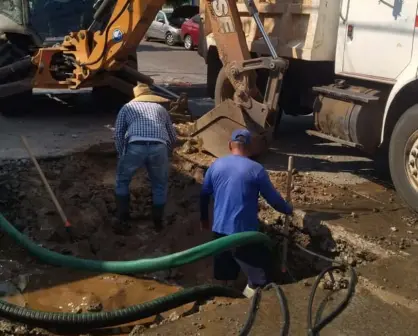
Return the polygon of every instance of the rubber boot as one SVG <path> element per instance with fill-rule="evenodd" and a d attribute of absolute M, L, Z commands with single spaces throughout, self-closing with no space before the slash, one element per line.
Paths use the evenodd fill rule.
<path fill-rule="evenodd" d="M 119 223 L 118 222 L 118 227 L 115 228 L 118 233 L 121 233 L 130 227 L 128 221 L 130 218 L 129 209 L 130 203 L 130 199 L 129 195 L 127 196 L 120 196 L 116 195 L 117 215 Z"/>
<path fill-rule="evenodd" d="M 157 232 L 161 231 L 163 227 L 163 223 L 164 211 L 165 205 L 153 205 L 152 210 L 152 219 L 154 224 L 154 228 Z"/>

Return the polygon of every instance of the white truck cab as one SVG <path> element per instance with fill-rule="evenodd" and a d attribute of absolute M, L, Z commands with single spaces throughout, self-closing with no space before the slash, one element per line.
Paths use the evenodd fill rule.
<path fill-rule="evenodd" d="M 396 190 L 411 208 L 418 212 L 418 40 L 415 36 L 418 26 L 418 0 L 371 0 L 272 0 L 268 2 L 255 0 L 266 31 L 280 56 L 289 60 L 289 67 L 284 77 L 279 107 L 285 114 L 302 115 L 314 113 L 315 124 L 310 134 L 358 148 L 375 157 L 385 154 Z M 217 74 L 222 66 L 211 31 L 210 25 L 205 23 L 205 0 L 200 3 L 203 45 L 198 50 L 205 59 L 208 66 L 208 91 L 213 96 Z M 269 52 L 255 24 L 249 15 L 244 0 L 237 0 L 238 6 L 249 49 L 254 56 L 268 56 Z"/>

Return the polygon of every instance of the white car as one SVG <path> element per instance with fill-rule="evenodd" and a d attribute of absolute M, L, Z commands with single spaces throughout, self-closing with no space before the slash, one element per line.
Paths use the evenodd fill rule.
<path fill-rule="evenodd" d="M 164 40 L 168 46 L 172 46 L 178 44 L 182 42 L 181 33 L 181 25 L 188 19 L 199 13 L 199 6 L 184 5 L 177 8 L 170 13 L 162 10 L 159 11 L 149 28 L 145 35 L 145 40 L 149 40 L 153 39 L 160 40 Z"/>

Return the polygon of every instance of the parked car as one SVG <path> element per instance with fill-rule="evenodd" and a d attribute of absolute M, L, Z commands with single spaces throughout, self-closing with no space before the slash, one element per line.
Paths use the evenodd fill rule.
<path fill-rule="evenodd" d="M 181 37 L 183 41 L 184 47 L 187 50 L 192 50 L 197 46 L 198 46 L 199 41 L 200 27 L 200 16 L 201 15 L 197 14 L 190 19 L 185 21 L 182 25 L 181 30 Z"/>
<path fill-rule="evenodd" d="M 154 39 L 159 40 L 164 40 L 168 46 L 172 46 L 178 44 L 182 42 L 181 33 L 181 27 L 184 22 L 195 15 L 199 12 L 199 6 L 185 5 L 179 7 L 175 9 L 170 13 L 162 11 L 159 11 L 149 28 L 145 35 L 146 40 Z"/>

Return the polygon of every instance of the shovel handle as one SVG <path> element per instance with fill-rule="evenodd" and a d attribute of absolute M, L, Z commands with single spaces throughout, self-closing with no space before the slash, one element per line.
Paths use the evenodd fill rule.
<path fill-rule="evenodd" d="M 29 145 L 25 136 L 21 136 L 21 140 L 37 170 L 43 183 L 53 202 L 63 222 L 65 227 L 67 228 L 71 227 L 71 225 L 66 216 L 56 197 L 53 192 L 45 176 L 34 155 Z"/>
<path fill-rule="evenodd" d="M 293 167 L 293 156 L 289 156 L 288 163 L 287 187 L 286 192 L 286 198 L 287 202 L 291 202 L 292 177 Z M 286 263 L 287 261 L 288 242 L 288 238 L 286 237 L 285 237 L 283 242 L 282 253 L 282 263 L 281 268 L 283 273 L 287 271 Z M 284 234 L 287 236 L 289 232 L 289 228 L 290 216 L 286 214 L 284 225 Z"/>

